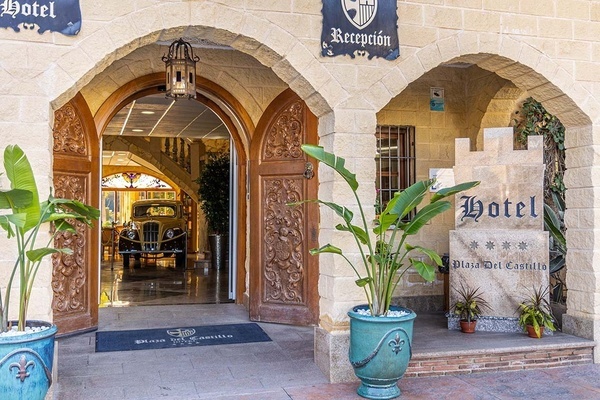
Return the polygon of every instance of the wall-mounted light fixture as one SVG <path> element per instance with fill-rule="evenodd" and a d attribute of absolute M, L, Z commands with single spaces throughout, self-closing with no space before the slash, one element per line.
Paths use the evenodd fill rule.
<path fill-rule="evenodd" d="M 196 63 L 200 57 L 194 56 L 192 46 L 181 38 L 172 43 L 169 47 L 168 55 L 163 55 L 162 59 L 165 63 L 166 73 L 166 96 L 176 99 L 181 97 L 196 98 L 195 78 L 196 76 Z"/>

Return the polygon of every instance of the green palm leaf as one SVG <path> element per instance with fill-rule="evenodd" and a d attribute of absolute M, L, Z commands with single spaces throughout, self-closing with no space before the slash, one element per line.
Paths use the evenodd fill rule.
<path fill-rule="evenodd" d="M 411 222 L 407 224 L 404 230 L 406 235 L 411 235 L 415 234 L 428 222 L 433 218 L 438 215 L 447 210 L 450 209 L 451 205 L 449 201 L 441 201 L 439 202 L 431 203 L 422 208 L 415 216 Z"/>
<path fill-rule="evenodd" d="M 72 249 L 68 248 L 57 249 L 55 248 L 38 248 L 40 249 L 31 250 L 26 252 L 27 257 L 30 261 L 34 262 L 42 260 L 46 256 L 52 254 L 58 253 L 67 254 L 71 254 L 73 253 Z"/>
<path fill-rule="evenodd" d="M 4 166 L 7 176 L 11 183 L 11 188 L 29 191 L 32 195 L 31 202 L 28 206 L 14 207 L 12 213 L 22 213 L 27 215 L 25 226 L 19 229 L 24 233 L 36 226 L 40 217 L 40 208 L 38 192 L 31 166 L 24 152 L 17 145 L 8 145 L 4 152 Z"/>
<path fill-rule="evenodd" d="M 417 182 L 401 192 L 396 192 L 393 199 L 388 204 L 382 214 L 388 214 L 397 215 L 399 219 L 403 218 L 419 205 L 423 199 L 429 188 L 434 182 L 434 180 L 428 180 L 426 181 L 421 181 Z"/>
<path fill-rule="evenodd" d="M 444 198 L 472 188 L 479 185 L 480 181 L 470 181 L 472 182 L 467 182 L 453 186 L 448 188 L 444 188 L 437 191 L 431 198 L 430 202 L 432 203 Z"/>
<path fill-rule="evenodd" d="M 355 175 L 345 168 L 345 159 L 337 156 L 332 153 L 326 152 L 322 146 L 319 146 L 307 144 L 303 144 L 301 147 L 306 154 L 331 167 L 344 178 L 352 190 L 356 191 L 358 187 L 358 183 Z"/>
<path fill-rule="evenodd" d="M 6 191 L 0 191 L 0 209 L 11 209 L 14 207 L 20 208 L 25 207 L 31 204 L 33 197 L 32 193 L 26 190 L 20 189 L 13 189 Z"/>

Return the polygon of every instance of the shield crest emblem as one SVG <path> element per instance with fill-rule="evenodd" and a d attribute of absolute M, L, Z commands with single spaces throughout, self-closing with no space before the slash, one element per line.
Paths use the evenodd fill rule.
<path fill-rule="evenodd" d="M 361 30 L 369 25 L 374 19 L 377 12 L 378 0 L 340 0 L 341 2 L 344 13 L 349 22 L 353 24 L 357 28 Z"/>

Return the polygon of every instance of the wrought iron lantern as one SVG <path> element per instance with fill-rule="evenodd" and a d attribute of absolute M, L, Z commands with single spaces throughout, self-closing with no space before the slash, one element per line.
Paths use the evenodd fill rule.
<path fill-rule="evenodd" d="M 195 78 L 196 76 L 196 63 L 200 57 L 194 56 L 192 46 L 181 38 L 172 43 L 169 47 L 168 55 L 163 55 L 162 59 L 165 63 L 166 73 L 166 96 L 176 99 L 181 97 L 196 98 Z"/>

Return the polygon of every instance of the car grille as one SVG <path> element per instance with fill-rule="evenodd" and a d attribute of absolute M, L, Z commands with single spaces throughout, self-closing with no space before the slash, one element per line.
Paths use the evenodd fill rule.
<path fill-rule="evenodd" d="M 146 251 L 153 251 L 158 250 L 158 246 L 159 224 L 154 222 L 149 222 L 143 225 L 143 249 Z"/>

